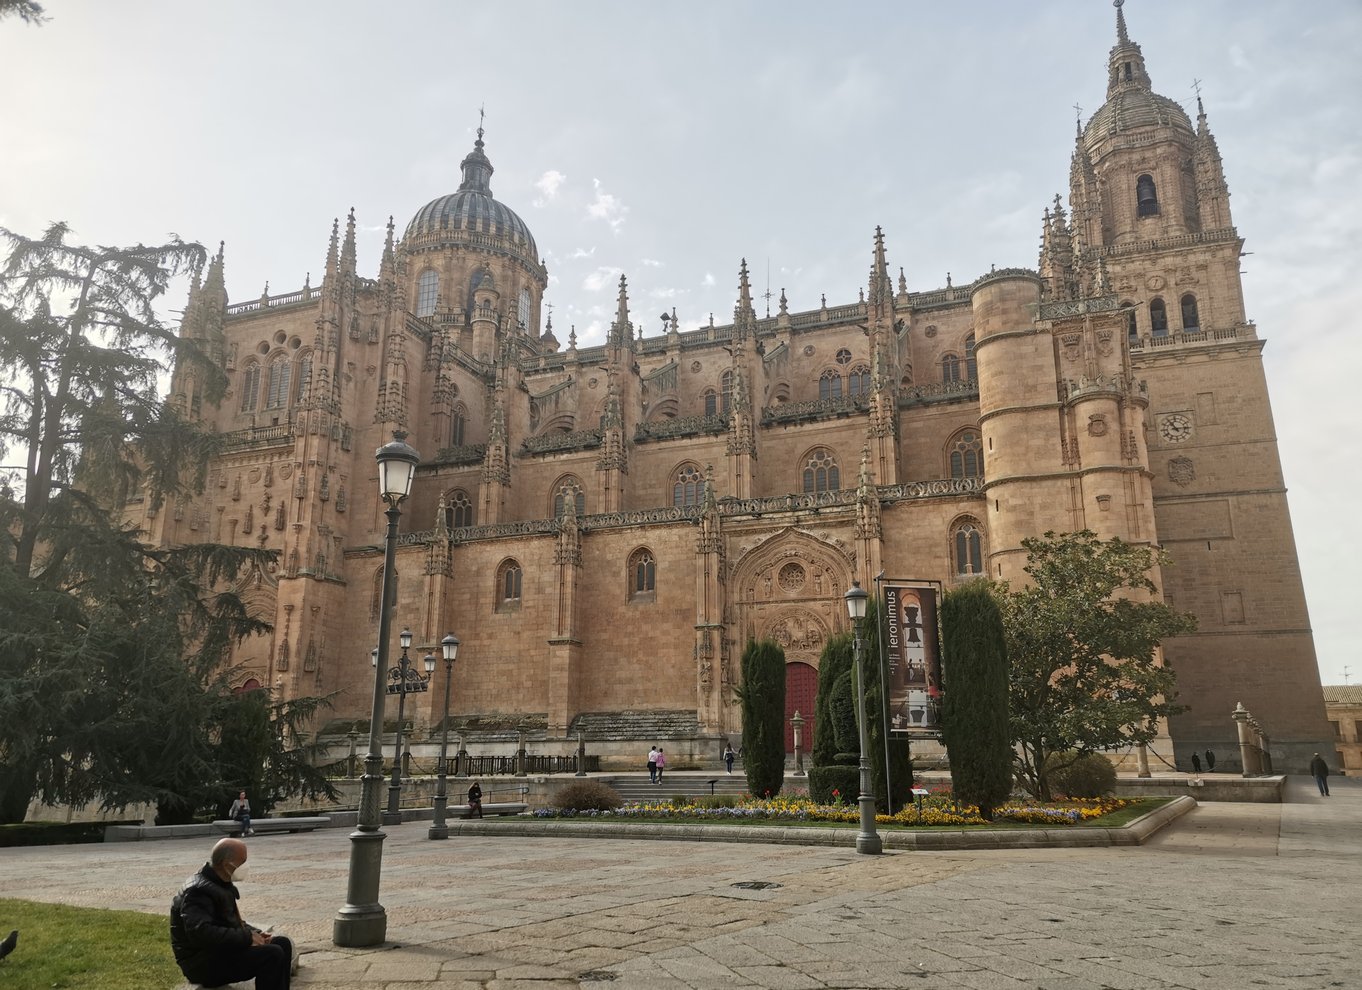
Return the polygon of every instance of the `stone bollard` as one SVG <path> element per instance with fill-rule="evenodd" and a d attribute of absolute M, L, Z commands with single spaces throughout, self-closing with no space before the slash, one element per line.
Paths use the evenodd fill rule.
<path fill-rule="evenodd" d="M 519 777 L 523 777 L 527 776 L 526 765 L 526 732 L 524 728 L 520 728 L 518 734 L 518 746 L 516 754 L 516 764 L 515 776 Z"/>
<path fill-rule="evenodd" d="M 1249 777 L 1259 772 L 1253 739 L 1253 733 L 1249 722 L 1251 715 L 1240 702 L 1236 704 L 1236 708 L 1232 713 L 1232 717 L 1236 723 L 1241 756 L 1242 776 Z"/>
<path fill-rule="evenodd" d="M 585 769 L 586 751 L 585 741 L 583 732 L 579 731 L 578 737 L 577 760 L 577 766 L 575 776 L 580 777 L 584 777 L 588 774 Z"/>

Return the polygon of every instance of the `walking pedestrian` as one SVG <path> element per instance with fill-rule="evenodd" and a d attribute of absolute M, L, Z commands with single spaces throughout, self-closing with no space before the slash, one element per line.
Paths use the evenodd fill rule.
<path fill-rule="evenodd" d="M 1317 784 L 1321 796 L 1330 796 L 1327 779 L 1329 775 L 1329 769 L 1325 760 L 1316 751 L 1309 766 L 1309 771 Z"/>
<path fill-rule="evenodd" d="M 659 785 L 662 783 L 663 773 L 665 765 L 665 758 L 663 749 L 659 747 L 656 753 L 655 761 L 656 779 L 655 783 Z"/>
<path fill-rule="evenodd" d="M 654 744 L 649 751 L 647 759 L 647 765 L 651 784 L 658 784 L 657 756 L 658 754 L 658 747 Z"/>
<path fill-rule="evenodd" d="M 724 761 L 726 765 L 727 773 L 732 774 L 734 760 L 735 754 L 730 744 L 726 746 L 723 756 Z"/>
<path fill-rule="evenodd" d="M 1214 752 L 1208 749 L 1205 753 L 1207 772 L 1214 772 L 1215 762 L 1215 757 Z"/>
<path fill-rule="evenodd" d="M 1201 774 L 1202 764 L 1199 755 L 1194 751 L 1191 755 L 1191 761 L 1194 774 Z"/>

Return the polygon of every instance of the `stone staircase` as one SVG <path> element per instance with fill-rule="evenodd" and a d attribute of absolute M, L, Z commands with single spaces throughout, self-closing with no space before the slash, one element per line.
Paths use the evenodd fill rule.
<path fill-rule="evenodd" d="M 613 787 L 626 801 L 636 802 L 667 800 L 677 795 L 696 796 L 711 794 L 710 781 L 714 781 L 713 794 L 742 794 L 747 792 L 746 777 L 737 767 L 731 776 L 722 770 L 712 773 L 680 772 L 664 774 L 663 782 L 659 785 L 654 785 L 649 782 L 646 772 L 597 778 Z"/>

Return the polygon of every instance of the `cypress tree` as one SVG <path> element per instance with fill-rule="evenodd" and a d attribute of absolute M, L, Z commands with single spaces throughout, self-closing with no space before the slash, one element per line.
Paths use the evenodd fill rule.
<path fill-rule="evenodd" d="M 785 765 L 784 720 L 786 686 L 785 657 L 783 649 L 771 640 L 751 640 L 745 649 L 741 661 L 743 682 L 741 692 L 743 727 L 744 766 L 750 793 L 759 797 L 779 795 L 783 782 Z"/>
<path fill-rule="evenodd" d="M 991 821 L 994 809 L 1008 797 L 1011 789 L 1013 754 L 1009 734 L 1008 677 L 1004 627 L 1001 612 L 986 580 L 969 583 L 946 594 L 942 603 L 944 703 L 943 708 L 943 741 L 948 751 L 955 797 L 961 802 L 977 805 L 983 818 Z"/>

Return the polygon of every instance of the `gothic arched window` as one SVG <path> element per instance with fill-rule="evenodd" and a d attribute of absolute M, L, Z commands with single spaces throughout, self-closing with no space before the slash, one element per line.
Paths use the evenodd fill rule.
<path fill-rule="evenodd" d="M 966 429 L 955 436 L 949 446 L 950 477 L 955 478 L 970 478 L 981 477 L 983 473 L 982 443 L 978 431 L 974 429 Z"/>
<path fill-rule="evenodd" d="M 941 358 L 942 378 L 942 382 L 948 383 L 960 381 L 961 365 L 959 357 L 952 353 L 947 353 Z"/>
<path fill-rule="evenodd" d="M 446 527 L 451 529 L 469 527 L 474 525 L 474 509 L 473 504 L 467 492 L 457 488 L 448 494 L 446 503 L 445 516 Z"/>
<path fill-rule="evenodd" d="M 1162 298 L 1156 298 L 1149 303 L 1151 330 L 1154 337 L 1165 337 L 1168 333 L 1168 323 L 1166 306 Z"/>
<path fill-rule="evenodd" d="M 254 411 L 258 403 L 260 387 L 261 369 L 258 363 L 252 362 L 243 369 L 241 393 L 242 397 L 241 406 L 241 411 L 246 412 Z"/>
<path fill-rule="evenodd" d="M 819 400 L 837 399 L 843 395 L 843 380 L 837 371 L 829 369 L 822 374 L 819 383 Z"/>
<path fill-rule="evenodd" d="M 296 397 L 299 402 L 305 399 L 312 375 L 312 369 L 313 361 L 312 352 L 304 352 L 297 360 L 296 390 Z"/>
<path fill-rule="evenodd" d="M 871 375 L 869 368 L 862 366 L 850 371 L 847 378 L 847 391 L 849 396 L 866 396 L 870 393 Z"/>
<path fill-rule="evenodd" d="M 712 389 L 708 389 L 703 393 L 704 415 L 709 416 L 717 415 L 718 411 L 718 395 L 716 391 Z"/>
<path fill-rule="evenodd" d="M 282 408 L 288 404 L 289 396 L 289 385 L 291 374 L 291 364 L 287 357 L 281 355 L 272 361 L 269 368 L 267 393 L 265 405 L 267 409 Z"/>
<path fill-rule="evenodd" d="M 726 415 L 731 411 L 734 376 L 732 370 L 726 370 L 721 374 L 720 405 L 722 413 Z"/>
<path fill-rule="evenodd" d="M 507 559 L 498 567 L 496 579 L 496 590 L 498 609 L 518 608 L 521 604 L 523 579 L 523 571 L 518 562 L 513 559 Z"/>
<path fill-rule="evenodd" d="M 975 356 L 976 338 L 972 332 L 965 340 L 965 363 L 966 373 L 965 377 L 967 381 L 972 381 L 977 380 L 977 364 Z"/>
<path fill-rule="evenodd" d="M 585 515 L 585 496 L 580 483 L 575 477 L 567 476 L 560 481 L 556 489 L 553 501 L 553 515 L 554 519 L 561 518 L 569 501 L 575 507 L 575 514 L 579 517 Z"/>
<path fill-rule="evenodd" d="M 1161 213 L 1154 180 L 1149 174 L 1138 176 L 1136 189 L 1137 197 L 1137 217 L 1143 217 L 1155 216 Z"/>
<path fill-rule="evenodd" d="M 838 466 L 832 453 L 825 448 L 818 448 L 811 453 L 803 469 L 802 476 L 802 491 L 806 493 L 815 493 L 840 489 L 840 475 Z"/>
<path fill-rule="evenodd" d="M 450 447 L 460 447 L 464 445 L 465 441 L 466 420 L 467 414 L 464 404 L 458 403 L 451 412 L 450 435 Z"/>
<path fill-rule="evenodd" d="M 655 592 L 656 563 L 651 551 L 646 548 L 640 548 L 631 555 L 628 566 L 630 599 L 651 598 Z"/>
<path fill-rule="evenodd" d="M 439 277 L 436 271 L 428 269 L 419 276 L 417 288 L 416 315 L 423 317 L 433 315 L 437 305 Z"/>
<path fill-rule="evenodd" d="M 1190 292 L 1181 297 L 1180 301 L 1182 328 L 1184 332 L 1196 332 L 1200 329 L 1198 307 L 1196 297 Z"/>
<path fill-rule="evenodd" d="M 681 507 L 700 504 L 704 482 L 699 470 L 693 465 L 686 465 L 678 471 L 673 486 L 673 506 Z"/>
<path fill-rule="evenodd" d="M 952 551 L 954 574 L 962 576 L 979 575 L 983 573 L 983 552 L 981 531 L 976 521 L 970 518 L 963 518 L 953 527 L 952 538 Z"/>
<path fill-rule="evenodd" d="M 519 292 L 518 303 L 518 310 L 517 314 L 519 326 L 522 332 L 528 332 L 530 326 L 531 310 L 531 296 L 528 288 L 524 288 Z"/>

